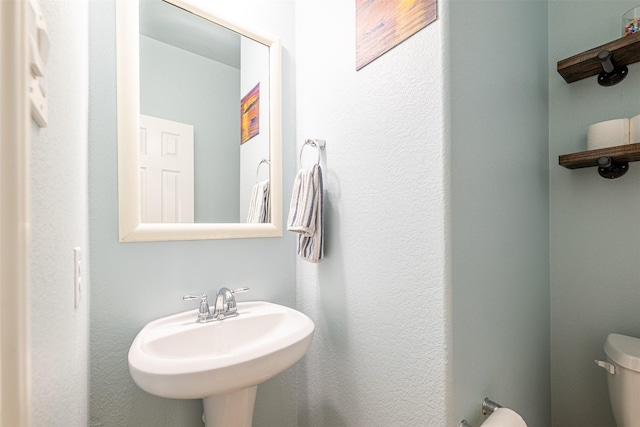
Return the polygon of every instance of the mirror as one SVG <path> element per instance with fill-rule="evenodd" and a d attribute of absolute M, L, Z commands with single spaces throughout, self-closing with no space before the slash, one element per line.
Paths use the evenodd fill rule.
<path fill-rule="evenodd" d="M 280 45 L 276 37 L 239 25 L 212 13 L 208 5 L 200 6 L 188 0 L 125 0 L 117 2 L 118 154 L 120 241 L 185 240 L 227 238 L 274 237 L 282 235 Z"/>

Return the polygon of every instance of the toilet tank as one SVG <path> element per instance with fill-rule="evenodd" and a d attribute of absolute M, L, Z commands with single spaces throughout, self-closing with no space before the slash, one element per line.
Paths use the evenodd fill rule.
<path fill-rule="evenodd" d="M 640 339 L 617 334 L 609 334 L 604 345 L 604 350 L 607 356 L 607 360 L 615 366 L 615 373 L 607 375 L 610 400 L 617 427 L 640 427 Z"/>

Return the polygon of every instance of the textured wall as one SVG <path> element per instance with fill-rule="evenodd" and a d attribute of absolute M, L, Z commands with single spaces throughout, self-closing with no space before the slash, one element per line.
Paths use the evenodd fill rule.
<path fill-rule="evenodd" d="M 297 261 L 298 308 L 316 321 L 316 335 L 299 375 L 298 426 L 443 426 L 448 424 L 447 269 L 446 216 L 447 212 L 443 50 L 443 20 L 437 21 L 359 72 L 355 72 L 355 8 L 352 0 L 306 1 L 296 2 L 296 34 L 298 150 L 305 137 L 325 137 L 328 143 L 322 160 L 326 189 L 326 260 L 318 265 Z M 316 159 L 314 150 L 306 147 L 303 161 L 307 167 Z"/>
<path fill-rule="evenodd" d="M 631 163 L 629 172 L 621 178 L 612 181 L 601 178 L 594 167 L 571 171 L 557 165 L 558 155 L 586 150 L 586 131 L 590 124 L 606 120 L 640 115 L 640 64 L 630 65 L 627 79 L 615 87 L 605 88 L 598 85 L 595 77 L 567 84 L 556 71 L 557 61 L 616 39 L 621 35 L 621 15 L 638 3 L 633 1 L 550 1 L 549 6 L 550 179 L 551 233 L 551 379 L 553 426 L 562 427 L 572 425 L 591 427 L 614 426 L 609 404 L 605 371 L 597 367 L 592 360 L 604 358 L 603 345 L 607 335 L 613 332 L 640 337 L 640 263 L 640 257 L 638 213 L 640 209 L 640 168 L 637 163 Z M 584 31 L 575 31 L 567 24 L 571 22 L 579 22 Z"/>
<path fill-rule="evenodd" d="M 89 276 L 87 176 L 88 5 L 82 1 L 44 1 L 40 2 L 51 40 L 51 47 L 48 65 L 49 79 L 48 83 L 49 119 L 47 128 L 32 127 L 31 178 L 31 227 L 30 280 L 31 386 L 32 426 L 82 426 L 88 424 L 88 336 Z M 78 308 L 74 308 L 73 247 L 81 247 L 83 252 L 84 295 Z"/>
<path fill-rule="evenodd" d="M 91 335 L 91 426 L 157 426 L 201 426 L 202 402 L 163 399 L 145 393 L 134 384 L 128 373 L 127 356 L 129 347 L 138 331 L 149 321 L 158 317 L 194 308 L 193 303 L 182 302 L 182 294 L 198 292 L 214 293 L 221 286 L 237 287 L 250 286 L 251 292 L 238 298 L 268 300 L 290 306 L 295 304 L 295 278 L 294 243 L 292 236 L 280 238 L 232 240 L 141 243 L 118 243 L 116 120 L 115 24 L 114 1 L 90 1 L 90 49 L 89 194 L 92 278 Z M 290 53 L 293 49 L 293 3 L 274 1 L 237 1 L 229 6 L 245 12 L 243 16 L 262 22 L 262 27 L 281 36 L 285 50 L 283 61 L 285 95 L 283 100 L 284 158 L 293 159 L 294 115 L 293 62 Z M 296 424 L 295 397 L 295 368 L 260 386 L 257 396 L 254 427 L 292 426 Z M 293 176 L 293 164 L 285 163 L 283 178 L 285 188 L 290 189 Z"/>
<path fill-rule="evenodd" d="M 453 249 L 453 300 L 454 392 L 455 421 L 466 419 L 475 426 L 484 419 L 478 408 L 483 398 L 488 397 L 519 412 L 530 426 L 541 427 L 550 425 L 549 372 L 549 331 L 548 186 L 547 5 L 544 1 L 456 1 L 451 3 L 451 98 Z M 479 22 L 472 32 L 467 30 L 468 22 Z"/>

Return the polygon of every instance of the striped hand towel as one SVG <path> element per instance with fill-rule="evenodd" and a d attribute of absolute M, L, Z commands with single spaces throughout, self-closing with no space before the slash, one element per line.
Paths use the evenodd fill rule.
<path fill-rule="evenodd" d="M 253 189 L 246 222 L 249 223 L 266 223 L 270 222 L 270 183 L 268 179 L 257 183 L 254 185 Z"/>
<path fill-rule="evenodd" d="M 323 231 L 323 180 L 321 167 L 316 164 L 312 168 L 300 170 L 294 182 L 287 226 L 288 230 L 299 234 L 297 248 L 298 256 L 310 262 L 317 263 L 323 260 L 323 246 L 324 242 Z"/>

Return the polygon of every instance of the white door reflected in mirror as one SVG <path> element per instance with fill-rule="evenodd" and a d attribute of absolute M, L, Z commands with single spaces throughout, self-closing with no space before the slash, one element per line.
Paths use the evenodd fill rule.
<path fill-rule="evenodd" d="M 140 115 L 140 173 L 141 195 L 140 204 L 141 221 L 149 223 L 194 223 L 194 131 L 193 126 L 186 124 L 144 115 Z"/>

